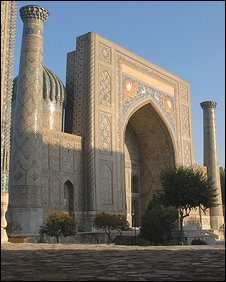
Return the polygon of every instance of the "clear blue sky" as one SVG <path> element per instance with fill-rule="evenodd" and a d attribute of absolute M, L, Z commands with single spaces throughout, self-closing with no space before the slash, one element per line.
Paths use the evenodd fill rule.
<path fill-rule="evenodd" d="M 58 75 L 65 84 L 66 73 L 66 54 L 75 49 L 76 37 L 91 31 L 95 32 L 151 62 L 184 79 L 190 83 L 192 114 L 193 135 L 196 163 L 203 164 L 203 113 L 199 102 L 210 100 L 216 101 L 218 105 L 216 109 L 218 151 L 220 166 L 225 166 L 225 5 L 224 1 L 114 1 L 18 1 L 18 14 L 21 6 L 33 4 L 39 5 L 48 9 L 50 14 L 45 26 L 44 37 L 44 64 Z M 14 76 L 18 75 L 22 30 L 22 22 L 18 15 L 17 21 L 16 46 L 15 57 Z"/>

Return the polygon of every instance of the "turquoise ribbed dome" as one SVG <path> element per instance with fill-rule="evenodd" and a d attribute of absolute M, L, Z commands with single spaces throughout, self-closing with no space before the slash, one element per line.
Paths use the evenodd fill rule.
<path fill-rule="evenodd" d="M 66 91 L 64 86 L 62 82 L 52 71 L 45 67 L 44 66 L 43 73 L 43 97 L 45 100 L 49 100 L 52 102 L 54 102 L 62 104 L 64 102 L 65 104 L 66 95 Z"/>
<path fill-rule="evenodd" d="M 66 91 L 64 86 L 61 80 L 50 70 L 44 66 L 43 69 L 43 96 L 44 100 L 54 102 L 58 104 L 66 104 Z M 16 90 L 17 86 L 18 76 L 14 79 L 13 88 L 13 100 L 15 99 L 16 95 Z"/>

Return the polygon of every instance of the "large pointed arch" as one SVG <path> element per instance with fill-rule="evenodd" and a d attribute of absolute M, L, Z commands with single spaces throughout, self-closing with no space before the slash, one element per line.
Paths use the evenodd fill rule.
<path fill-rule="evenodd" d="M 175 144 L 175 139 L 171 130 L 160 112 L 155 109 L 149 99 L 146 103 L 143 102 L 130 111 L 125 121 L 124 136 L 124 152 L 125 160 L 124 164 L 125 188 L 127 212 L 127 217 L 132 226 L 134 218 L 133 203 L 135 200 L 139 208 L 139 217 L 135 220 L 140 223 L 140 218 L 144 213 L 153 195 L 161 190 L 160 175 L 162 169 L 167 166 L 175 165 L 176 161 Z M 139 193 L 132 193 L 133 176 L 138 174 L 139 180 Z"/>
<path fill-rule="evenodd" d="M 125 131 L 129 121 L 132 115 L 144 106 L 150 104 L 156 112 L 164 125 L 166 128 L 170 136 L 174 148 L 175 160 L 177 155 L 176 153 L 177 149 L 176 134 L 173 130 L 172 127 L 166 117 L 167 116 L 164 116 L 162 112 L 159 108 L 153 101 L 150 97 L 147 97 L 147 98 L 143 100 L 137 101 L 133 108 L 132 108 L 128 111 L 124 117 L 123 128 L 123 136 L 125 139 Z"/>

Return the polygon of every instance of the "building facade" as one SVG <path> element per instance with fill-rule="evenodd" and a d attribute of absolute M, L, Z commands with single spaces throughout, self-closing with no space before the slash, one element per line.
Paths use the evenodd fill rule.
<path fill-rule="evenodd" d="M 194 164 L 194 155 L 191 116 L 191 108 L 189 83 L 93 32 L 77 37 L 76 50 L 67 54 L 67 69 L 66 90 L 58 77 L 43 65 L 43 44 L 44 24 L 48 17 L 48 10 L 38 6 L 26 6 L 21 8 L 20 14 L 24 24 L 19 75 L 14 81 L 12 143 L 12 150 L 10 168 L 10 189 L 9 220 L 16 222 L 22 227 L 14 232 L 15 236 L 36 236 L 41 224 L 52 212 L 65 211 L 73 215 L 78 223 L 78 230 L 93 231 L 93 217 L 102 212 L 125 214 L 131 226 L 139 226 L 141 217 L 155 193 L 160 191 L 160 170 L 166 167 L 181 164 L 188 166 Z M 189 219 L 199 220 L 201 214 L 194 212 Z M 203 228 L 211 228 L 208 214 Z"/>
<path fill-rule="evenodd" d="M 14 53 L 15 36 L 16 28 L 16 16 L 17 12 L 16 1 L 1 1 L 1 242 L 7 241 L 7 235 L 5 229 L 6 225 L 5 214 L 7 210 L 8 200 L 9 167 L 10 149 L 10 137 L 11 115 L 11 101 L 12 97 L 13 75 Z"/>

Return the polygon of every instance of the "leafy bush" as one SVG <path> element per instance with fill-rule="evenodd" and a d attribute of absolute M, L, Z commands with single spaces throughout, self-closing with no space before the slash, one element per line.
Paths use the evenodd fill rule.
<path fill-rule="evenodd" d="M 167 244 L 171 239 L 171 230 L 173 226 L 177 223 L 178 219 L 178 210 L 172 207 L 164 207 L 162 203 L 160 195 L 154 195 L 152 200 L 150 201 L 147 209 L 141 220 L 141 224 L 140 237 L 146 239 L 151 243 L 156 245 L 161 244 Z"/>
<path fill-rule="evenodd" d="M 57 212 L 48 217 L 47 222 L 41 226 L 39 231 L 40 237 L 39 243 L 40 242 L 42 242 L 45 234 L 46 235 L 51 237 L 55 237 L 57 241 L 58 244 L 59 242 L 60 235 L 65 237 L 74 235 L 76 232 L 76 223 L 73 217 L 69 216 L 67 213 L 61 212 Z"/>
<path fill-rule="evenodd" d="M 141 226 L 141 232 L 140 236 L 153 243 L 158 245 L 159 244 L 167 244 L 171 239 L 171 230 L 175 222 L 177 221 L 178 217 L 178 213 L 176 209 L 172 208 L 158 208 L 154 209 L 151 209 L 146 211 L 145 215 L 142 217 Z"/>
<path fill-rule="evenodd" d="M 129 228 L 129 224 L 125 217 L 126 216 L 120 215 L 104 213 L 105 212 L 102 213 L 97 215 L 94 221 L 94 225 L 99 229 L 100 229 L 104 230 L 108 237 L 111 243 L 113 241 L 111 237 L 111 231 L 116 230 L 120 233 L 120 237 L 122 235 L 122 231 L 125 230 L 127 230 Z"/>
<path fill-rule="evenodd" d="M 208 244 L 204 241 L 200 239 L 194 239 L 193 241 L 192 239 L 191 245 L 206 245 Z"/>

